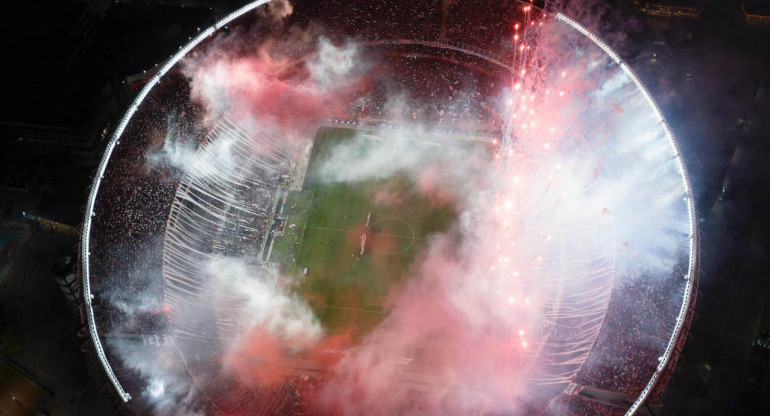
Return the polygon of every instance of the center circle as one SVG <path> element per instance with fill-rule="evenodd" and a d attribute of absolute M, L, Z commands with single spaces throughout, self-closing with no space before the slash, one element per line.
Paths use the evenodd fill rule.
<path fill-rule="evenodd" d="M 416 235 L 412 226 L 407 222 L 399 218 L 393 217 L 389 217 L 376 220 L 369 226 L 368 236 L 371 240 L 371 246 L 374 251 L 384 254 L 394 255 L 403 253 L 407 251 L 413 246 Z"/>

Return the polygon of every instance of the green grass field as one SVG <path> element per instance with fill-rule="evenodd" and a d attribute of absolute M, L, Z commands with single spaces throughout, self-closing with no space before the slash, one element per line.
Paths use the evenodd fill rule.
<path fill-rule="evenodd" d="M 319 183 L 316 173 L 326 154 L 334 145 L 346 140 L 368 140 L 355 137 L 353 130 L 322 128 L 316 137 L 305 183 L 305 190 L 290 192 L 283 211 L 287 217 L 285 234 L 275 239 L 270 261 L 284 264 L 285 269 L 297 277 L 296 293 L 306 300 L 328 331 L 351 329 L 354 336 L 362 336 L 381 320 L 385 312 L 382 303 L 390 288 L 401 283 L 407 278 L 414 260 L 431 234 L 447 230 L 455 219 L 456 213 L 451 204 L 437 204 L 417 191 L 416 186 L 410 178 L 397 174 L 387 179 L 348 183 Z M 361 255 L 361 239 L 369 213 L 371 214 L 364 253 Z"/>

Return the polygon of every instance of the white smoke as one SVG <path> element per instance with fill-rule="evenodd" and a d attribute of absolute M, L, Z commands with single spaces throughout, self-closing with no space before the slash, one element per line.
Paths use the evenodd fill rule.
<path fill-rule="evenodd" d="M 349 42 L 339 47 L 335 45 L 327 38 L 321 37 L 318 41 L 318 48 L 317 53 L 307 64 L 311 77 L 314 86 L 323 92 L 338 89 L 341 85 L 349 83 L 351 76 L 355 77 L 356 75 L 365 73 L 368 69 L 368 65 L 361 59 L 359 47 L 355 43 Z"/>
<path fill-rule="evenodd" d="M 120 338 L 110 337 L 107 342 L 116 351 L 125 366 L 139 373 L 144 381 L 144 386 L 140 393 L 142 399 L 151 407 L 153 415 L 164 416 L 204 416 L 203 411 L 195 407 L 194 401 L 198 392 L 178 358 L 176 351 L 170 348 L 153 348 L 131 345 Z"/>
<path fill-rule="evenodd" d="M 282 287 L 277 275 L 269 273 L 264 269 L 248 265 L 243 259 L 231 258 L 217 258 L 209 263 L 205 271 L 214 294 L 214 299 L 237 301 L 240 306 L 239 333 L 247 332 L 255 328 L 261 328 L 271 335 L 280 339 L 311 343 L 318 339 L 323 333 L 320 324 L 305 302 Z M 233 349 L 240 349 L 237 345 Z"/>
<path fill-rule="evenodd" d="M 225 136 L 206 147 L 205 151 L 199 151 L 191 137 L 184 137 L 180 131 L 170 126 L 161 149 L 151 154 L 148 159 L 149 166 L 162 166 L 174 168 L 178 172 L 184 172 L 196 178 L 205 179 L 218 174 L 222 166 L 233 166 L 236 162 L 232 147 L 234 141 L 232 137 Z"/>
<path fill-rule="evenodd" d="M 291 16 L 294 10 L 293 6 L 289 0 L 278 0 L 276 1 L 271 1 L 264 7 L 257 9 L 260 16 L 269 19 L 273 22 L 277 22 L 281 23 Z"/>
<path fill-rule="evenodd" d="M 358 140 L 351 140 L 335 146 L 328 151 L 328 156 L 320 167 L 319 171 L 320 179 L 325 182 L 355 182 L 373 179 L 382 179 L 390 177 L 397 173 L 408 173 L 414 175 L 428 160 L 435 160 L 440 157 L 436 152 L 441 150 L 439 146 L 408 132 L 401 133 L 393 131 L 379 131 L 375 137 Z"/>

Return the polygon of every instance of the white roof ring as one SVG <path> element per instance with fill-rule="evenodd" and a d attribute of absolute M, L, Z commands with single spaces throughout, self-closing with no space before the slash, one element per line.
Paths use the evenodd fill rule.
<path fill-rule="evenodd" d="M 137 96 L 123 117 L 106 147 L 104 155 L 97 169 L 87 203 L 81 241 L 81 269 L 83 280 L 83 294 L 87 323 L 94 347 L 94 351 L 111 383 L 123 402 L 129 402 L 131 398 L 115 375 L 106 355 L 97 331 L 92 302 L 94 295 L 91 291 L 89 269 L 91 219 L 94 215 L 94 208 L 101 181 L 111 157 L 125 129 L 136 111 L 157 82 L 195 47 L 222 27 L 248 12 L 272 0 L 256 0 L 229 14 L 199 34 L 169 59 L 147 83 Z M 598 38 L 579 24 L 562 14 L 557 14 L 556 18 L 572 27 L 590 39 L 613 59 L 633 82 L 643 95 L 652 110 L 660 121 L 668 141 L 675 154 L 686 195 L 690 227 L 690 241 L 689 264 L 687 272 L 687 282 L 675 329 L 672 333 L 662 359 L 647 385 L 642 391 L 626 414 L 631 415 L 642 406 L 666 368 L 670 359 L 675 353 L 675 348 L 684 328 L 685 320 L 690 307 L 691 295 L 696 281 L 698 248 L 697 225 L 692 189 L 679 148 L 659 108 L 647 90 L 631 69 L 620 59 L 618 55 Z"/>

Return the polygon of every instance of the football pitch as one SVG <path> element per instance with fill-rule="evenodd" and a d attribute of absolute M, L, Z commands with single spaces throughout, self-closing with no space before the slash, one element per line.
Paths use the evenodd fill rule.
<path fill-rule="evenodd" d="M 354 129 L 322 128 L 316 135 L 302 191 L 293 191 L 288 194 L 283 213 L 286 217 L 284 234 L 276 238 L 270 258 L 270 262 L 281 263 L 286 273 L 295 277 L 294 292 L 305 300 L 328 332 L 350 332 L 353 337 L 363 336 L 377 324 L 387 312 L 383 304 L 389 291 L 406 280 L 410 274 L 412 265 L 432 234 L 447 231 L 455 220 L 457 213 L 451 203 L 441 202 L 422 194 L 409 176 L 399 174 L 383 179 L 354 182 L 321 182 L 318 173 L 319 167 L 334 146 L 348 140 L 370 140 L 356 135 Z"/>

